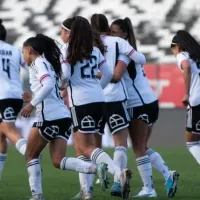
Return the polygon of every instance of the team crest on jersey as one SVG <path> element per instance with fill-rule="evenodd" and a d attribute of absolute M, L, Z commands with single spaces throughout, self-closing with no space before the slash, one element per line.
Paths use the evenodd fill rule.
<path fill-rule="evenodd" d="M 115 129 L 117 127 L 125 124 L 125 121 L 123 117 L 118 114 L 113 114 L 109 119 L 109 123 L 112 129 Z"/>
<path fill-rule="evenodd" d="M 55 135 L 59 134 L 59 127 L 54 125 L 53 126 L 47 127 L 45 128 L 44 133 L 50 137 L 53 138 L 55 137 Z"/>
<path fill-rule="evenodd" d="M 147 114 L 143 114 L 141 115 L 136 119 L 141 119 L 141 120 L 146 122 L 149 123 L 149 116 Z"/>
<path fill-rule="evenodd" d="M 92 117 L 90 116 L 86 116 L 82 119 L 81 123 L 81 127 L 84 128 L 95 128 L 95 123 Z"/>
<path fill-rule="evenodd" d="M 15 118 L 15 113 L 13 108 L 11 107 L 7 107 L 9 108 L 6 108 L 3 114 L 5 119 L 5 120 L 9 120 Z"/>
<path fill-rule="evenodd" d="M 200 131 L 200 119 L 196 124 L 196 130 Z"/>

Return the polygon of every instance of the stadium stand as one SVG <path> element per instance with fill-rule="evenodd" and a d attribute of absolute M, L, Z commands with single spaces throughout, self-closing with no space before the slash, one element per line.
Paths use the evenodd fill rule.
<path fill-rule="evenodd" d="M 4 20 L 5 24 L 9 31 L 9 41 L 20 47 L 25 39 L 37 33 L 44 33 L 58 40 L 59 40 L 59 27 L 61 22 L 67 17 L 75 15 L 81 15 L 86 17 L 89 19 L 93 13 L 105 13 L 111 23 L 116 18 L 130 17 L 135 28 L 138 41 L 139 50 L 146 54 L 149 62 L 174 62 L 174 59 L 170 52 L 169 46 L 172 37 L 177 30 L 184 29 L 189 31 L 200 41 L 200 36 L 199 32 L 200 26 L 200 14 L 199 16 L 200 7 L 199 0 L 146 0 L 141 3 L 141 0 L 72 0 L 6 0 L 0 0 L 0 17 Z"/>

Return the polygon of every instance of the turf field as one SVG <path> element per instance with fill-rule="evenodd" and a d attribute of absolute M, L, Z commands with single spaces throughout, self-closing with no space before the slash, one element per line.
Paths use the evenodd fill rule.
<path fill-rule="evenodd" d="M 161 153 L 168 164 L 172 169 L 176 169 L 181 175 L 179 183 L 179 187 L 178 192 L 175 199 L 185 200 L 200 199 L 200 169 L 198 165 L 186 149 L 187 148 L 158 148 L 157 150 Z M 9 155 L 8 158 L 0 185 L 0 200 L 24 200 L 29 198 L 30 194 L 28 183 L 27 174 L 23 157 L 12 147 L 9 151 Z M 67 200 L 74 195 L 79 191 L 78 174 L 74 172 L 57 170 L 53 168 L 47 150 L 45 150 L 43 154 L 42 167 L 43 165 L 43 189 L 46 200 Z M 135 167 L 135 162 L 134 156 L 131 150 L 129 150 L 128 157 L 128 166 L 132 169 L 134 173 L 132 181 L 132 189 L 131 193 L 134 194 L 138 192 L 141 188 L 141 182 Z M 160 199 L 168 199 L 165 195 L 165 191 L 164 180 L 162 176 L 157 172 L 153 170 L 155 187 Z M 110 196 L 109 189 L 106 193 L 101 191 L 99 185 L 95 185 L 95 200 L 113 200 L 119 198 L 111 198 Z M 73 156 L 74 152 L 72 148 L 68 148 L 68 156 Z M 113 149 L 105 150 L 112 155 Z"/>

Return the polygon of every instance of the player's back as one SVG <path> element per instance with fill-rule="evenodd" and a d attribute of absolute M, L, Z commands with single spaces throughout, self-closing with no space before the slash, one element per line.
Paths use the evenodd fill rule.
<path fill-rule="evenodd" d="M 105 51 L 104 55 L 109 66 L 114 71 L 115 66 L 119 55 L 119 47 L 118 40 L 122 40 L 120 38 L 111 36 L 102 35 L 101 38 L 102 41 L 105 47 Z M 122 79 L 120 82 L 116 83 L 109 83 L 104 90 L 104 94 L 105 96 L 106 102 L 119 101 L 123 101 L 127 99 L 128 97 L 126 90 L 126 88 L 122 77 Z"/>
<path fill-rule="evenodd" d="M 20 79 L 20 66 L 22 63 L 22 58 L 20 50 L 13 46 L 5 42 L 1 41 L 0 42 L 0 83 L 1 87 L 0 94 L 0 99 L 4 99 L 13 98 L 21 99 L 22 97 L 22 85 Z"/>
<path fill-rule="evenodd" d="M 94 47 L 90 57 L 89 59 L 83 59 L 82 61 L 78 61 L 75 65 L 69 65 L 71 72 L 70 74 L 69 85 L 68 89 L 70 98 L 70 106 L 75 105 L 77 106 L 80 105 L 97 102 L 104 102 L 104 98 L 103 91 L 98 78 L 97 76 L 98 72 L 98 68 L 105 62 L 105 59 L 101 54 L 98 48 Z"/>

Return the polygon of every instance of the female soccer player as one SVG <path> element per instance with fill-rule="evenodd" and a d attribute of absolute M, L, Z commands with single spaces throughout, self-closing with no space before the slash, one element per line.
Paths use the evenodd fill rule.
<path fill-rule="evenodd" d="M 136 161 L 139 172 L 144 184 L 142 191 L 135 197 L 152 197 L 157 196 L 156 192 L 152 187 L 151 180 L 152 172 L 150 172 L 151 167 L 149 161 L 151 162 L 152 166 L 162 173 L 166 181 L 167 193 L 168 197 L 173 197 L 176 191 L 178 174 L 174 171 L 170 171 L 162 158 L 158 153 L 151 149 L 147 148 L 147 143 L 153 129 L 153 125 L 156 121 L 158 117 L 159 108 L 157 99 L 153 91 L 143 70 L 143 66 L 132 61 L 127 67 L 128 62 L 120 55 L 119 62 L 124 62 L 124 67 L 116 66 L 113 79 L 117 81 L 123 76 L 124 78 L 129 97 L 127 104 L 131 120 L 131 125 L 129 129 L 130 135 L 132 142 L 134 151 L 136 155 Z M 132 24 L 129 18 L 115 20 L 110 26 L 112 36 L 117 36 L 128 40 L 131 45 L 136 49 L 137 49 L 135 36 L 133 31 Z M 149 176 L 145 176 L 144 169 L 149 172 Z M 146 163 L 140 163 L 141 158 L 145 159 Z"/>
<path fill-rule="evenodd" d="M 22 107 L 23 102 L 22 99 L 22 87 L 20 79 L 20 68 L 23 64 L 20 50 L 13 46 L 5 42 L 6 40 L 7 31 L 2 23 L 2 21 L 0 18 L 0 83 L 1 87 L 0 92 L 0 178 L 2 173 L 6 159 L 7 155 L 7 142 L 6 138 L 8 138 L 16 147 L 19 152 L 23 155 L 25 154 L 26 146 L 26 141 L 18 132 L 16 128 L 15 123 L 17 116 Z"/>
<path fill-rule="evenodd" d="M 64 170 L 71 170 L 86 173 L 98 173 L 101 179 L 105 174 L 107 172 L 100 170 L 106 165 L 99 162 L 98 170 L 95 164 L 88 163 L 76 158 L 71 158 L 65 157 L 66 147 L 67 141 L 71 133 L 72 125 L 69 111 L 60 95 L 59 88 L 59 81 L 62 75 L 60 59 L 61 53 L 54 40 L 46 36 L 40 34 L 35 37 L 30 38 L 25 41 L 23 47 L 23 54 L 27 65 L 30 66 L 30 79 L 31 89 L 34 94 L 33 100 L 22 109 L 21 114 L 24 117 L 29 117 L 35 106 L 36 108 L 36 120 L 30 132 L 27 143 L 26 156 L 27 168 L 29 176 L 29 182 L 32 194 L 31 200 L 43 200 L 42 189 L 40 161 L 39 163 L 38 156 L 49 142 L 50 153 L 53 165 L 57 168 Z"/>
<path fill-rule="evenodd" d="M 175 56 L 177 61 L 178 66 L 183 73 L 183 76 L 185 88 L 185 94 L 182 101 L 185 106 L 187 106 L 186 134 L 186 143 L 188 148 L 190 152 L 200 165 L 200 107 L 200 46 L 198 42 L 187 32 L 183 30 L 179 30 L 173 38 L 172 40 L 171 47 L 172 52 Z"/>
<path fill-rule="evenodd" d="M 118 181 L 122 186 L 122 194 L 123 198 L 127 198 L 129 194 L 129 187 L 130 171 L 126 169 L 121 170 L 105 152 L 96 147 L 94 135 L 100 131 L 103 115 L 104 97 L 102 88 L 105 88 L 110 81 L 112 76 L 112 72 L 109 68 L 99 49 L 93 46 L 93 35 L 91 27 L 88 21 L 82 17 L 76 17 L 71 27 L 68 46 L 65 58 L 67 59 L 66 66 L 63 64 L 63 71 L 68 78 L 69 82 L 68 91 L 70 98 L 70 104 L 74 127 L 76 151 L 80 157 L 81 155 L 88 159 L 89 158 L 96 163 L 103 161 L 108 164 L 108 171 L 116 176 Z M 100 85 L 97 75 L 98 69 L 102 72 L 102 76 L 100 80 Z M 88 199 L 87 197 L 82 199 Z"/>

